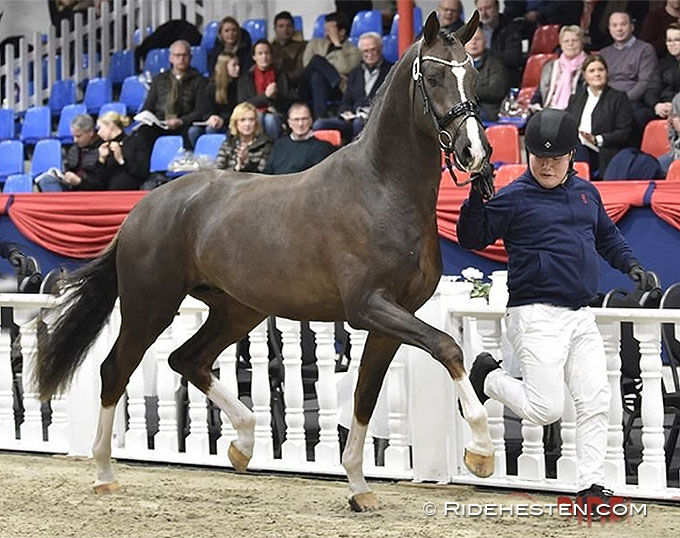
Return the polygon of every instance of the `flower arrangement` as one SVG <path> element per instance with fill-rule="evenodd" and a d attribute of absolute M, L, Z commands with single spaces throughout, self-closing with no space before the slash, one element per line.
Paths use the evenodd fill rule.
<path fill-rule="evenodd" d="M 475 298 L 480 297 L 485 299 L 488 301 L 489 292 L 491 287 L 491 283 L 483 281 L 484 274 L 480 270 L 473 267 L 468 267 L 461 271 L 461 275 L 465 281 L 467 281 L 473 284 L 473 288 L 470 293 L 470 298 Z"/>

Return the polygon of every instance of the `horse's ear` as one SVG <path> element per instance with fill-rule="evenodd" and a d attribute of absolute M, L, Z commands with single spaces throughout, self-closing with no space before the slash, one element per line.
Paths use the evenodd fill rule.
<path fill-rule="evenodd" d="M 466 24 L 455 31 L 455 33 L 464 45 L 466 43 L 472 38 L 478 27 L 479 21 L 479 14 L 476 9 L 473 14 Z"/>
<path fill-rule="evenodd" d="M 428 17 L 426 21 L 424 30 L 423 34 L 425 41 L 426 45 L 431 45 L 434 41 L 438 34 L 440 27 L 438 19 L 435 11 L 432 11 Z"/>

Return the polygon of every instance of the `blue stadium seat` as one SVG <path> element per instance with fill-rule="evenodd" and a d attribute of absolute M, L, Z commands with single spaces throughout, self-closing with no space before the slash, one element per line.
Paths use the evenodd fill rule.
<path fill-rule="evenodd" d="M 13 193 L 32 193 L 34 185 L 32 176 L 25 174 L 15 174 L 8 177 L 3 187 L 2 192 L 6 194 Z"/>
<path fill-rule="evenodd" d="M 14 139 L 16 137 L 15 122 L 15 114 L 13 110 L 8 108 L 0 108 L 0 140 L 10 139 Z"/>
<path fill-rule="evenodd" d="M 253 45 L 258 39 L 267 39 L 267 25 L 265 19 L 248 19 L 242 23 L 242 27 L 250 34 Z"/>
<path fill-rule="evenodd" d="M 140 45 L 142 41 L 141 32 L 141 30 L 142 29 L 138 28 L 134 31 L 133 36 L 133 44 L 136 46 Z M 153 31 L 153 28 L 149 25 L 147 25 L 146 34 L 146 36 L 150 35 Z"/>
<path fill-rule="evenodd" d="M 121 102 L 110 102 L 102 105 L 99 111 L 98 118 L 100 118 L 108 112 L 115 112 L 122 116 L 123 115 L 127 115 L 127 107 L 125 103 Z"/>
<path fill-rule="evenodd" d="M 60 169 L 62 168 L 62 153 L 60 141 L 56 139 L 45 139 L 38 142 L 35 147 L 31 162 L 31 176 L 35 177 L 53 167 Z"/>
<path fill-rule="evenodd" d="M 208 76 L 207 69 L 207 51 L 199 46 L 192 46 L 191 49 L 192 56 L 191 65 L 193 67 L 203 75 Z"/>
<path fill-rule="evenodd" d="M 313 33 L 312 38 L 325 38 L 325 14 L 321 14 L 316 18 L 313 29 Z"/>
<path fill-rule="evenodd" d="M 203 134 L 197 139 L 194 151 L 194 155 L 205 155 L 214 160 L 216 159 L 219 148 L 226 139 L 226 134 L 213 133 L 215 134 Z"/>
<path fill-rule="evenodd" d="M 175 157 L 178 152 L 183 149 L 183 141 L 181 136 L 177 135 L 172 135 L 168 136 L 162 136 L 157 139 L 153 147 L 150 159 L 150 172 L 166 172 L 169 164 Z"/>
<path fill-rule="evenodd" d="M 96 115 L 103 104 L 111 102 L 113 99 L 113 95 L 111 79 L 107 77 L 98 77 L 90 80 L 87 85 L 83 101 L 87 108 L 88 113 Z"/>
<path fill-rule="evenodd" d="M 76 102 L 76 86 L 74 80 L 59 80 L 54 83 L 50 91 L 49 102 L 49 107 L 53 116 L 59 115 L 63 107 Z"/>
<path fill-rule="evenodd" d="M 2 157 L 0 160 L 0 179 L 1 179 L 13 174 L 19 174 L 23 173 L 24 153 L 24 143 L 18 140 L 6 140 L 1 142 L 0 143 L 0 154 Z"/>
<path fill-rule="evenodd" d="M 206 52 L 210 50 L 214 47 L 218 32 L 219 28 L 219 21 L 210 21 L 204 28 L 201 44 L 200 45 Z"/>
<path fill-rule="evenodd" d="M 127 77 L 135 74 L 135 67 L 134 50 L 125 50 L 123 51 L 114 52 L 110 59 L 109 76 L 113 84 L 121 84 Z"/>
<path fill-rule="evenodd" d="M 416 6 L 414 9 L 413 16 L 414 38 L 419 36 L 422 32 L 423 23 L 422 20 L 422 9 Z M 395 13 L 391 26 L 390 35 L 398 37 L 398 27 L 399 15 Z"/>
<path fill-rule="evenodd" d="M 64 144 L 72 144 L 74 141 L 70 129 L 70 124 L 75 116 L 88 113 L 85 105 L 81 103 L 82 104 L 74 104 L 65 106 L 62 110 L 59 121 L 57 131 L 57 138 Z"/>
<path fill-rule="evenodd" d="M 398 40 L 397 36 L 391 35 L 384 35 L 383 38 L 383 55 L 386 60 L 394 64 L 398 59 Z"/>
<path fill-rule="evenodd" d="M 148 91 L 147 87 L 141 82 L 139 80 L 137 76 L 126 77 L 123 83 L 119 97 L 119 101 L 126 104 L 129 113 L 135 113 L 139 111 L 143 105 Z"/>
<path fill-rule="evenodd" d="M 50 108 L 47 106 L 31 107 L 26 110 L 23 121 L 20 137 L 21 140 L 28 144 L 34 144 L 39 140 L 51 137 L 51 121 Z"/>
<path fill-rule="evenodd" d="M 162 49 L 152 49 L 148 51 L 144 64 L 144 72 L 148 71 L 154 76 L 163 71 L 169 70 L 171 68 L 169 58 L 169 49 L 166 48 Z"/>
<path fill-rule="evenodd" d="M 382 35 L 382 14 L 380 10 L 372 10 L 368 11 L 360 11 L 355 15 L 350 32 L 349 37 L 357 39 L 363 34 L 367 32 L 375 32 Z"/>
<path fill-rule="evenodd" d="M 303 33 L 303 20 L 302 16 L 298 15 L 294 15 L 296 16 L 293 16 L 294 26 L 294 31 Z"/>

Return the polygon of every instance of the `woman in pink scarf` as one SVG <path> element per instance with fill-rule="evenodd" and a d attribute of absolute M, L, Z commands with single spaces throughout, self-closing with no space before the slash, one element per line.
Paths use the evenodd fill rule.
<path fill-rule="evenodd" d="M 584 50 L 584 33 L 578 25 L 562 26 L 559 35 L 559 42 L 562 52 L 559 57 L 546 63 L 541 72 L 540 84 L 533 99 L 532 109 L 551 108 L 566 109 L 570 96 L 583 84 L 581 67 L 586 57 Z"/>

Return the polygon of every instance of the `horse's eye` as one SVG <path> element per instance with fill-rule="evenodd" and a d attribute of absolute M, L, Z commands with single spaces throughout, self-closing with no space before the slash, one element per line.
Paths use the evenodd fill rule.
<path fill-rule="evenodd" d="M 427 80 L 430 85 L 434 87 L 438 85 L 437 77 L 433 75 L 431 75 L 427 77 Z"/>

